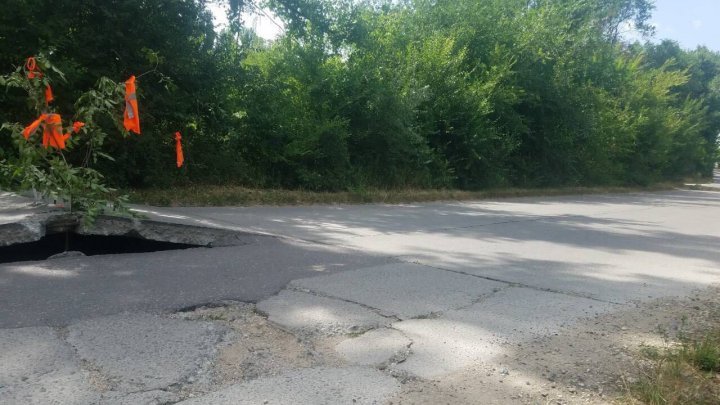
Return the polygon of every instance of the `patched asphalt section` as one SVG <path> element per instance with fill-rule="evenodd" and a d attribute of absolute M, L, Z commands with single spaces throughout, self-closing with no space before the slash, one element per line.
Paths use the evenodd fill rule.
<path fill-rule="evenodd" d="M 66 343 L 62 341 L 54 330 L 48 327 L 33 327 L 35 328 L 0 329 L 0 402 L 4 404 L 73 404 L 82 405 L 96 403 L 100 400 L 100 395 L 91 383 L 89 373 L 81 369 L 79 362 L 74 356 L 73 351 Z"/>
<path fill-rule="evenodd" d="M 371 366 L 381 368 L 385 368 L 393 363 L 404 361 L 411 353 L 411 349 L 412 341 L 406 337 L 403 333 L 397 330 L 388 328 L 381 328 L 366 333 L 358 337 L 347 339 L 337 345 L 335 349 L 345 360 L 353 364 Z"/>
<path fill-rule="evenodd" d="M 290 283 L 291 288 L 303 289 L 343 299 L 377 309 L 384 315 L 397 317 L 401 319 L 409 319 L 459 308 L 470 305 L 482 296 L 491 294 L 508 286 L 507 284 L 408 263 L 396 263 L 306 279 L 296 280 Z"/>
<path fill-rule="evenodd" d="M 555 333 L 581 319 L 592 317 L 620 308 L 615 305 L 578 297 L 524 288 L 509 288 L 467 308 L 446 312 L 441 319 L 420 319 L 397 322 L 392 327 L 401 331 L 413 341 L 413 354 L 396 368 L 423 378 L 432 378 L 462 369 L 475 363 L 496 363 L 501 360 L 507 344 L 527 342 Z"/>
<path fill-rule="evenodd" d="M 225 332 L 224 328 L 210 322 L 188 321 L 147 314 L 122 314 L 82 321 L 68 327 L 67 341 L 74 347 L 79 357 L 101 373 L 114 391 L 131 392 L 165 389 L 173 385 L 190 383 L 203 378 L 203 372 L 208 369 L 216 353 L 216 344 L 220 342 Z"/>
<path fill-rule="evenodd" d="M 393 320 L 379 315 L 372 311 L 359 305 L 339 300 L 291 290 L 284 290 L 278 294 L 257 304 L 258 311 L 267 314 L 269 320 L 292 332 L 302 335 L 332 335 L 352 333 L 358 333 L 390 324 Z"/>
<path fill-rule="evenodd" d="M 185 405 L 230 405 L 285 404 L 289 405 L 300 404 L 326 405 L 335 404 L 382 404 L 400 390 L 400 383 L 393 378 L 379 371 L 370 368 L 356 367 L 336 368 L 320 367 L 294 370 L 275 377 L 262 378 L 233 386 L 204 396 L 178 403 Z"/>

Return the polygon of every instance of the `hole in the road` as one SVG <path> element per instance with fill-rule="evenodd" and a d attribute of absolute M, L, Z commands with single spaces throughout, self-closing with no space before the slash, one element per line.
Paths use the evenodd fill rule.
<path fill-rule="evenodd" d="M 82 235 L 71 232 L 63 232 L 47 235 L 36 242 L 23 243 L 0 247 L 0 263 L 44 260 L 57 255 L 61 256 L 84 255 L 88 256 L 114 254 L 142 253 L 193 248 L 202 246 L 197 245 L 157 241 L 127 236 Z"/>

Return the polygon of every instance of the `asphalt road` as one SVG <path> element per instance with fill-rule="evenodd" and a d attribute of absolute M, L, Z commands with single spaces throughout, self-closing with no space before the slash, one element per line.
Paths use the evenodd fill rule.
<path fill-rule="evenodd" d="M 720 193 L 698 191 L 674 191 L 661 193 L 513 199 L 498 201 L 433 203 L 429 204 L 348 206 L 221 208 L 181 208 L 171 212 L 227 227 L 237 227 L 336 246 L 351 248 L 367 254 L 384 256 L 441 269 L 465 273 L 480 277 L 584 296 L 610 302 L 621 303 L 631 300 L 679 294 L 718 281 L 720 254 Z"/>
<path fill-rule="evenodd" d="M 669 296 L 682 296 L 720 281 L 720 193 L 701 191 L 674 191 L 657 193 L 513 199 L 494 201 L 391 205 L 234 208 L 139 208 L 155 219 L 263 233 L 247 246 L 63 259 L 0 265 L 0 328 L 0 403 L 4 392 L 10 403 L 38 402 L 58 394 L 63 403 L 142 403 L 169 395 L 166 387 L 184 383 L 212 356 L 214 343 L 222 339 L 222 328 L 163 320 L 164 315 L 183 307 L 226 300 L 253 302 L 274 322 L 290 330 L 318 333 L 371 331 L 337 349 L 351 359 L 348 368 L 308 371 L 383 387 L 381 397 L 368 398 L 369 403 L 392 395 L 398 386 L 392 376 L 373 369 L 382 353 L 367 348 L 412 344 L 412 354 L 395 370 L 431 380 L 480 362 L 491 364 L 502 352 L 502 342 L 523 342 L 553 333 L 579 319 L 618 310 L 634 302 Z M 239 397 L 272 398 L 277 381 L 260 379 L 250 386 L 241 384 L 192 403 L 235 403 Z M 88 361 L 119 384 L 103 394 L 81 377 Z M 152 368 L 157 378 L 132 379 L 142 373 L 144 361 L 165 366 Z M 132 358 L 133 347 L 150 346 L 134 361 L 116 363 L 107 359 Z M 176 341 L 185 357 L 165 351 L 165 340 Z M 297 398 L 312 399 L 313 393 L 298 387 Z M 302 373 L 287 376 L 287 384 L 307 378 Z M 342 403 L 349 394 L 340 391 L 334 399 Z M 127 352 L 116 349 L 128 340 Z M 44 389 L 61 384 L 67 390 Z M 176 374 L 164 375 L 162 370 L 173 370 Z"/>
<path fill-rule="evenodd" d="M 321 273 L 327 273 L 385 263 L 388 259 L 317 245 L 259 237 L 256 243 L 239 247 L 203 248 L 149 253 L 65 258 L 41 262 L 25 262 L 0 265 L 0 328 L 35 326 L 65 326 L 76 320 L 131 311 L 163 313 L 201 304 L 232 300 L 255 302 L 277 293 L 291 280 Z"/>

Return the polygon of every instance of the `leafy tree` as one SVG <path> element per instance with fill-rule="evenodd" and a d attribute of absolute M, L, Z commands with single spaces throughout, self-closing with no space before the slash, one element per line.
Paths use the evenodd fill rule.
<path fill-rule="evenodd" d="M 0 85 L 25 92 L 33 114 L 38 117 L 36 129 L 31 130 L 22 123 L 4 122 L 2 128 L 11 132 L 11 137 L 17 148 L 17 155 L 0 162 L 0 171 L 3 175 L 2 186 L 13 189 L 33 189 L 42 195 L 69 200 L 71 211 L 85 213 L 85 221 L 90 221 L 106 208 L 106 203 L 112 203 L 115 210 L 123 210 L 124 196 L 113 195 L 114 190 L 105 185 L 103 175 L 92 167 L 101 159 L 113 159 L 103 152 L 103 145 L 108 136 L 100 124 L 104 119 L 113 122 L 118 129 L 122 127 L 121 120 L 124 95 L 122 85 L 105 78 L 100 79 L 95 88 L 84 93 L 75 104 L 75 122 L 70 126 L 62 126 L 60 111 L 49 103 L 45 94 L 46 88 L 64 77 L 45 57 L 41 56 L 36 59 L 41 70 L 38 74 L 20 67 L 10 74 L 0 77 Z M 58 118 L 58 123 L 49 119 L 50 115 Z M 81 153 L 70 154 L 75 150 Z"/>
<path fill-rule="evenodd" d="M 241 184 L 257 187 L 279 187 L 336 190 L 370 187 L 488 187 L 648 183 L 660 180 L 710 174 L 717 157 L 717 137 L 720 130 L 720 55 L 707 49 L 685 50 L 672 42 L 625 44 L 622 31 L 631 28 L 650 38 L 652 0 L 255 0 L 216 0 L 227 7 L 232 24 L 218 33 L 204 0 L 167 0 L 59 1 L 48 7 L 45 0 L 11 0 L 12 5 L 0 18 L 0 64 L 10 71 L 21 58 L 46 49 L 67 77 L 67 83 L 58 83 L 58 108 L 69 111 L 81 88 L 87 88 L 104 76 L 118 78 L 150 70 L 138 83 L 144 135 L 126 139 L 107 137 L 104 148 L 117 159 L 95 166 L 112 184 L 122 186 L 166 186 L 188 182 Z M 271 9 L 284 23 L 286 31 L 277 41 L 262 41 L 242 20 L 243 12 Z M 0 120 L 28 122 L 34 117 L 23 108 L 23 93 L 13 88 L 0 96 Z M 173 169 L 172 132 L 183 130 L 188 166 L 180 171 Z M 0 158 L 13 159 L 19 155 L 10 137 L 0 136 Z M 96 124 L 109 134 L 113 123 L 100 120 Z"/>

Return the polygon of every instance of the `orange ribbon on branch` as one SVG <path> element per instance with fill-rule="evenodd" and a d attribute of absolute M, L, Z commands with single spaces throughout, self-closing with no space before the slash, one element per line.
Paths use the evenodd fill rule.
<path fill-rule="evenodd" d="M 63 134 L 62 119 L 59 114 L 51 113 L 45 113 L 40 116 L 22 131 L 22 135 L 27 141 L 36 132 L 41 125 L 43 125 L 42 145 L 46 148 L 51 147 L 62 150 L 66 148 L 66 142 L 72 134 L 69 133 Z M 25 68 L 28 79 L 42 78 L 43 74 L 37 65 L 37 61 L 33 56 L 26 59 Z M 46 103 L 48 104 L 54 100 L 53 92 L 50 85 L 46 85 L 45 94 Z M 77 121 L 72 124 L 72 131 L 77 134 L 85 125 L 83 122 Z"/>
<path fill-rule="evenodd" d="M 65 141 L 70 137 L 70 134 L 62 134 L 62 122 L 60 114 L 47 114 L 43 135 L 42 143 L 45 148 L 49 146 L 59 149 L 65 149 L 66 147 Z"/>
<path fill-rule="evenodd" d="M 126 130 L 140 134 L 140 126 L 135 81 L 135 76 L 131 76 L 125 83 L 125 108 L 123 124 Z"/>
<path fill-rule="evenodd" d="M 184 156 L 181 141 L 182 137 L 179 131 L 175 133 L 176 147 L 176 163 L 178 168 L 182 167 L 184 163 Z"/>
<path fill-rule="evenodd" d="M 34 57 L 30 57 L 26 59 L 25 68 L 28 79 L 32 79 L 44 77 L 40 69 L 37 65 L 37 61 Z M 46 104 L 51 103 L 54 99 L 54 98 L 51 86 L 48 83 L 45 90 L 45 98 Z"/>
<path fill-rule="evenodd" d="M 36 131 L 41 124 L 43 122 L 44 122 L 47 116 L 46 114 L 42 114 L 39 118 L 34 121 L 29 125 L 25 128 L 23 129 L 22 134 L 25 139 L 28 140 L 31 135 Z"/>
<path fill-rule="evenodd" d="M 42 141 L 42 145 L 46 148 L 51 147 L 63 150 L 66 149 L 66 142 L 70 135 L 69 133 L 65 134 L 62 133 L 62 120 L 60 114 L 42 114 L 40 117 L 24 129 L 22 133 L 26 140 L 35 133 L 41 124 L 44 125 Z"/>
<path fill-rule="evenodd" d="M 84 127 L 85 125 L 85 123 L 79 121 L 75 121 L 73 124 L 73 132 L 75 133 L 79 133 L 80 129 Z"/>
<path fill-rule="evenodd" d="M 37 66 L 37 62 L 35 58 L 34 57 L 30 57 L 26 59 L 25 67 L 27 74 L 28 79 L 33 79 L 37 77 L 38 78 L 42 77 L 43 75 L 39 68 Z"/>
<path fill-rule="evenodd" d="M 54 98 L 52 90 L 50 86 L 51 85 L 47 85 L 45 91 L 45 96 L 46 104 L 48 104 L 54 100 Z"/>

